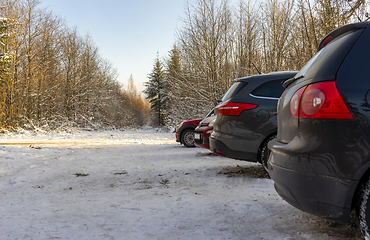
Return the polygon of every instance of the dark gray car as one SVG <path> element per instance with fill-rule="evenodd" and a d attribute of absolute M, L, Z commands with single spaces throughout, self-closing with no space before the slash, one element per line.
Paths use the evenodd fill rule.
<path fill-rule="evenodd" d="M 267 74 L 263 74 L 236 79 L 231 87 L 225 95 L 220 103 L 215 109 L 217 117 L 210 139 L 210 150 L 217 154 L 231 158 L 255 162 L 260 161 L 266 168 L 266 164 L 270 150 L 266 147 L 269 140 L 276 137 L 277 127 L 277 106 L 278 100 L 284 90 L 280 83 L 293 77 L 298 72 L 290 71 L 284 72 L 275 72 Z"/>
<path fill-rule="evenodd" d="M 366 239 L 370 239 L 370 64 L 370 22 L 361 22 L 343 26 L 334 30 L 325 37 L 319 45 L 318 52 L 299 72 L 296 76 L 283 84 L 286 89 L 280 99 L 278 109 L 278 131 L 277 138 L 271 141 L 268 145 L 272 152 L 268 161 L 268 171 L 277 191 L 282 198 L 295 207 L 309 213 L 338 221 L 349 222 L 353 209 L 356 212 L 361 230 Z"/>

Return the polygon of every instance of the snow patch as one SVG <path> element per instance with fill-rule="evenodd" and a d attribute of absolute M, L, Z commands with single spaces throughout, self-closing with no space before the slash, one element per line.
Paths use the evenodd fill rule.
<path fill-rule="evenodd" d="M 273 181 L 269 179 L 262 165 L 215 156 L 207 150 L 198 148 L 187 149 L 175 141 L 175 134 L 148 128 L 136 130 L 63 133 L 26 133 L 0 135 L 0 142 L 8 144 L 0 147 L 0 239 L 174 239 L 262 239 L 266 240 L 285 239 L 362 239 L 360 231 L 348 225 L 338 225 L 318 217 L 303 213 L 283 201 L 274 190 Z M 11 145 L 22 142 L 30 144 Z"/>

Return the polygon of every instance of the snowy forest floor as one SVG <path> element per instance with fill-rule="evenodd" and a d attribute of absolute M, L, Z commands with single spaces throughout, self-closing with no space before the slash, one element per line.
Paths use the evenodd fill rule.
<path fill-rule="evenodd" d="M 0 239 L 150 239 L 189 239 L 193 240 L 216 239 L 295 239 L 363 239 L 356 224 L 341 224 L 304 213 L 287 204 L 274 190 L 273 182 L 260 164 L 234 160 L 212 155 L 209 150 L 197 148 L 186 148 L 175 142 L 173 133 L 162 132 L 149 128 L 139 130 L 92 132 L 58 133 L 36 133 L 0 134 Z"/>

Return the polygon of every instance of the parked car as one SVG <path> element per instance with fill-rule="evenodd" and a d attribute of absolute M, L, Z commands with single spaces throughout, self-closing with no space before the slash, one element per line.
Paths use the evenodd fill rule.
<path fill-rule="evenodd" d="M 260 161 L 265 167 L 269 153 L 267 146 L 268 141 L 276 136 L 277 128 L 276 109 L 278 100 L 284 90 L 280 83 L 292 77 L 298 72 L 289 71 L 284 72 L 276 72 L 267 74 L 263 74 L 236 79 L 234 83 L 223 97 L 221 102 L 215 109 L 217 118 L 213 126 L 213 131 L 210 137 L 210 150 L 215 153 L 227 157 L 255 162 Z"/>
<path fill-rule="evenodd" d="M 177 129 L 176 134 L 176 141 L 181 143 L 182 144 L 187 147 L 195 147 L 194 138 L 194 131 L 195 129 L 203 119 L 197 119 L 195 120 L 191 120 L 182 122 L 179 128 Z M 204 117 L 206 118 L 210 116 L 214 115 L 214 110 L 212 110 Z"/>
<path fill-rule="evenodd" d="M 282 198 L 295 207 L 309 213 L 323 217 L 340 221 L 349 221 L 352 209 L 356 211 L 361 230 L 365 237 L 369 238 L 370 212 L 370 94 L 370 29 L 369 22 L 361 22 L 340 27 L 327 35 L 320 43 L 318 53 L 298 72 L 294 78 L 284 82 L 285 90 L 280 99 L 278 107 L 278 129 L 277 138 L 271 141 L 268 145 L 272 152 L 268 162 L 268 171 L 275 184 L 276 190 Z"/>
<path fill-rule="evenodd" d="M 203 119 L 194 119 L 196 120 L 191 120 L 182 122 L 180 126 L 177 130 L 175 136 L 176 134 L 176 142 L 180 142 L 182 144 L 186 147 L 195 147 L 194 142 L 194 130 L 202 120 Z"/>
<path fill-rule="evenodd" d="M 213 130 L 213 125 L 216 119 L 217 115 L 214 114 L 214 110 L 212 110 L 199 124 L 195 129 L 194 132 L 194 138 L 195 146 L 196 146 L 208 149 L 210 148 L 209 143 L 209 138 Z"/>

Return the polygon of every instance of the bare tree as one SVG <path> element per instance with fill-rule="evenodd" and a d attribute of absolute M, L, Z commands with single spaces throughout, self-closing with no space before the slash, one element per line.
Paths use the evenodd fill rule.
<path fill-rule="evenodd" d="M 79 36 L 77 29 L 69 29 L 62 19 L 56 16 L 49 10 L 40 8 L 38 0 L 0 0 L 1 11 L 0 28 L 1 36 L 0 36 L 2 56 L 0 60 L 0 129 L 12 129 L 23 128 L 52 130 L 73 127 L 87 128 L 118 127 L 137 126 L 135 122 L 128 123 L 126 116 L 131 114 L 124 103 L 124 99 L 134 96 L 126 96 L 122 86 L 117 81 L 117 73 L 110 63 L 100 57 L 98 49 L 90 36 Z M 145 124 L 147 115 L 143 114 L 139 124 Z M 140 102 L 136 96 L 133 101 Z"/>
<path fill-rule="evenodd" d="M 293 0 L 286 0 L 282 2 L 278 0 L 269 0 L 261 6 L 263 24 L 262 22 L 262 44 L 261 46 L 263 58 L 263 71 L 268 72 L 286 70 L 290 69 L 290 64 L 286 62 L 289 46 L 290 48 L 289 42 L 291 38 L 291 34 L 292 24 L 294 16 L 293 11 Z"/>
<path fill-rule="evenodd" d="M 218 6 L 214 0 L 199 0 L 197 6 L 189 6 L 186 10 L 186 17 L 184 20 L 185 28 L 179 34 L 178 40 L 181 51 L 184 57 L 184 64 L 188 65 L 192 71 L 188 73 L 192 78 L 195 84 L 201 88 L 207 90 L 203 93 L 212 104 L 216 104 L 217 100 L 222 96 L 229 86 L 233 78 L 232 69 L 232 64 L 230 60 L 233 53 L 232 28 L 232 16 L 228 1 L 222 0 Z"/>
<path fill-rule="evenodd" d="M 234 62 L 236 70 L 236 77 L 240 77 L 247 76 L 259 73 L 259 69 L 262 65 L 259 47 L 261 43 L 260 38 L 260 31 L 261 22 L 259 21 L 260 17 L 257 12 L 258 8 L 255 3 L 251 4 L 248 0 L 247 2 L 240 0 L 238 8 L 236 12 L 235 25 L 235 46 L 235 57 Z"/>

